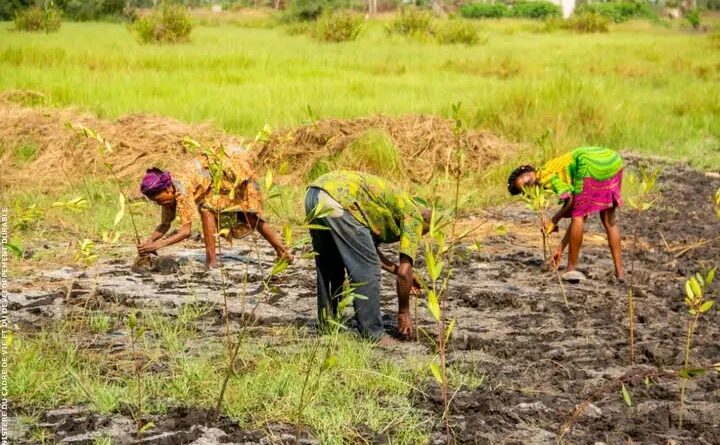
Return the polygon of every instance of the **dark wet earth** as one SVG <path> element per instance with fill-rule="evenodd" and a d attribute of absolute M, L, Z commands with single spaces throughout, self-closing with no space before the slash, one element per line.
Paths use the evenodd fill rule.
<path fill-rule="evenodd" d="M 449 361 L 455 366 L 484 373 L 484 384 L 473 390 L 460 389 L 453 397 L 449 420 L 458 444 L 553 444 L 559 439 L 572 444 L 720 444 L 720 376 L 714 371 L 689 382 L 684 429 L 677 429 L 679 379 L 672 374 L 682 367 L 688 316 L 683 301 L 686 276 L 720 262 L 720 241 L 691 246 L 720 236 L 720 221 L 715 217 L 710 196 L 720 185 L 720 175 L 701 173 L 679 165 L 665 165 L 661 176 L 662 200 L 650 211 L 638 217 L 626 208 L 618 215 L 624 238 L 624 259 L 628 270 L 632 253 L 630 232 L 636 220 L 640 239 L 635 268 L 637 331 L 635 364 L 630 366 L 627 327 L 627 285 L 613 282 L 611 261 L 599 221 L 589 219 L 580 267 L 589 280 L 566 287 L 569 304 L 566 308 L 555 275 L 542 269 L 543 255 L 536 241 L 527 235 L 534 223 L 532 214 L 518 206 L 496 211 L 492 217 L 507 222 L 507 232 L 489 234 L 480 253 L 462 246 L 452 267 L 454 271 L 448 294 L 449 317 L 458 321 L 450 344 Z M 150 308 L 171 315 L 188 302 L 200 301 L 223 307 L 219 276 L 205 274 L 197 261 L 202 250 L 186 245 L 172 252 L 174 258 L 152 272 L 134 270 L 124 259 L 100 264 L 84 272 L 69 269 L 39 272 L 36 277 L 14 282 L 10 298 L 13 322 L 23 331 L 31 332 L 51 320 L 63 318 L 77 306 L 110 302 L 124 306 Z M 310 260 L 300 260 L 272 283 L 273 292 L 263 292 L 261 274 L 272 266 L 273 257 L 268 249 L 258 256 L 242 241 L 230 250 L 225 262 L 231 282 L 229 313 L 237 324 L 244 315 L 254 318 L 260 336 L 263 329 L 281 325 L 312 325 L 315 317 L 314 270 Z M 246 432 L 227 419 L 211 423 L 208 412 L 183 408 L 155 418 L 155 431 L 138 444 L 295 443 L 291 431 Z M 134 423 L 128 415 L 100 416 L 76 406 L 46 412 L 41 419 L 61 443 L 92 443 L 95 430 L 116 438 L 116 443 L 134 443 Z M 702 318 L 694 340 L 693 363 L 704 368 L 720 361 L 720 313 L 714 308 Z M 384 276 L 383 310 L 389 332 L 394 332 L 395 293 L 392 278 Z M 426 396 L 413 395 L 417 407 L 443 412 L 439 390 L 430 384 Z M 206 332 L 221 335 L 216 313 L 207 320 Z M 633 395 L 633 407 L 625 406 L 620 391 L 621 381 Z M 420 325 L 432 331 L 432 321 L 422 303 Z M 440 426 L 429 442 L 446 443 Z M 720 296 L 720 285 L 715 284 L 708 294 L 716 299 Z M 15 442 L 24 444 L 30 439 L 19 433 Z M 378 434 L 371 442 L 392 443 Z"/>

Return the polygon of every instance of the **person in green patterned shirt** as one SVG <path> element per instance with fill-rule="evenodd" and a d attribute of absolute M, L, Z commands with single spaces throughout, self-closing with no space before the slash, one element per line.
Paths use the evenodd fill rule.
<path fill-rule="evenodd" d="M 420 289 L 413 275 L 413 265 L 422 235 L 427 231 L 430 214 L 428 210 L 419 208 L 410 196 L 384 179 L 370 174 L 352 171 L 334 171 L 319 177 L 308 186 L 305 203 L 306 213 L 313 223 L 327 228 L 310 230 L 315 257 L 317 274 L 318 316 L 321 323 L 336 315 L 338 301 L 343 289 L 346 272 L 359 297 L 354 299 L 355 316 L 362 335 L 379 341 L 385 335 L 380 308 L 380 273 L 381 269 L 396 275 L 398 302 L 398 329 L 403 336 L 410 336 L 413 330 L 409 306 L 409 297 L 413 289 Z M 399 260 L 397 264 L 385 257 L 377 245 L 399 242 Z"/>
<path fill-rule="evenodd" d="M 521 194 L 523 188 L 537 185 L 553 191 L 564 204 L 543 230 L 548 234 L 557 230 L 557 224 L 563 218 L 567 217 L 571 218 L 570 226 L 552 257 L 554 264 L 559 264 L 565 247 L 569 246 L 568 267 L 562 277 L 569 281 L 579 281 L 585 278 L 577 269 L 580 248 L 583 240 L 584 223 L 588 215 L 598 213 L 608 236 L 608 242 L 614 264 L 616 280 L 624 281 L 624 272 L 621 255 L 621 239 L 615 216 L 615 209 L 623 205 L 621 193 L 623 170 L 623 161 L 618 152 L 602 147 L 581 147 L 549 161 L 538 170 L 531 165 L 521 166 L 513 171 L 508 180 L 508 190 L 513 195 Z"/>

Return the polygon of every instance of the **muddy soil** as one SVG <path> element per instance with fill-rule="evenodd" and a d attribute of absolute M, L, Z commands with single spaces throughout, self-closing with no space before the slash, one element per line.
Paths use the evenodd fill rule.
<path fill-rule="evenodd" d="M 460 389 L 454 396 L 450 412 L 450 425 L 459 444 L 553 444 L 565 427 L 564 443 L 720 444 L 720 376 L 714 371 L 689 382 L 684 429 L 677 429 L 679 380 L 671 374 L 682 366 L 688 316 L 683 303 L 683 281 L 688 274 L 720 262 L 720 242 L 709 242 L 688 250 L 691 245 L 719 236 L 720 223 L 714 215 L 709 196 L 720 186 L 720 176 L 694 171 L 680 165 L 666 164 L 661 179 L 663 198 L 654 210 L 638 217 L 625 208 L 618 215 L 624 238 L 624 259 L 628 270 L 633 256 L 631 233 L 637 221 L 639 240 L 634 275 L 637 320 L 636 363 L 630 366 L 626 314 L 627 285 L 612 281 L 612 264 L 599 220 L 589 219 L 580 265 L 589 279 L 579 284 L 565 286 L 569 303 L 566 308 L 555 274 L 542 270 L 543 256 L 531 213 L 519 206 L 490 211 L 508 230 L 489 234 L 480 253 L 465 247 L 452 265 L 455 271 L 448 295 L 449 316 L 457 321 L 448 357 L 452 365 L 484 374 L 484 383 L 477 389 Z M 149 307 L 171 315 L 192 301 L 212 303 L 218 309 L 201 320 L 207 336 L 222 335 L 220 277 L 202 271 L 199 245 L 187 244 L 164 253 L 173 257 L 151 272 L 133 270 L 130 259 L 101 263 L 84 272 L 68 269 L 38 272 L 33 277 L 14 281 L 10 298 L 13 321 L 21 331 L 32 332 L 52 320 L 71 316 L 79 307 Z M 235 324 L 244 316 L 253 316 L 258 327 L 254 335 L 263 336 L 263 329 L 290 324 L 312 327 L 315 316 L 314 272 L 312 262 L 301 259 L 278 280 L 270 297 L 262 293 L 261 276 L 273 263 L 272 251 L 264 248 L 258 256 L 247 243 L 239 242 L 224 259 L 232 284 L 229 311 Z M 245 432 L 228 420 L 208 421 L 208 413 L 178 408 L 154 419 L 158 429 L 138 443 L 277 443 L 294 440 L 288 430 Z M 134 441 L 132 419 L 123 413 L 104 417 L 82 411 L 82 407 L 60 407 L 66 410 L 45 412 L 43 420 L 63 443 L 91 443 L 90 437 L 99 430 L 125 444 Z M 693 364 L 707 367 L 720 361 L 720 312 L 714 309 L 702 318 L 693 346 Z M 384 275 L 383 309 L 388 331 L 394 332 L 395 293 L 392 278 Z M 426 396 L 413 395 L 417 408 L 443 411 L 438 389 L 429 383 Z M 625 406 L 620 391 L 622 381 L 632 394 L 632 407 Z M 429 330 L 434 326 L 422 306 L 419 325 Z M 431 443 L 446 443 L 440 426 L 431 436 Z M 29 434 L 17 426 L 17 443 L 27 443 Z M 404 348 L 417 350 L 418 345 L 408 344 L 386 354 L 402 354 Z M 583 404 L 585 410 L 573 417 L 576 406 Z M 720 295 L 717 283 L 712 295 Z"/>

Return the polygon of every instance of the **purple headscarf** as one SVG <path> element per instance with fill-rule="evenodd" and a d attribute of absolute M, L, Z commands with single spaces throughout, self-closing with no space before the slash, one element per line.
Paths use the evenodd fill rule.
<path fill-rule="evenodd" d="M 160 169 L 154 167 L 147 170 L 140 187 L 141 192 L 146 196 L 151 197 L 166 189 L 172 185 L 172 182 L 170 172 L 160 170 Z"/>

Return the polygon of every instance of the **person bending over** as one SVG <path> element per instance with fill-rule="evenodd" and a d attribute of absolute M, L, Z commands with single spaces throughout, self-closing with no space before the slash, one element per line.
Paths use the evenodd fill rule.
<path fill-rule="evenodd" d="M 147 170 L 141 184 L 141 192 L 162 208 L 161 221 L 149 238 L 138 246 L 140 256 L 151 254 L 162 248 L 182 241 L 190 236 L 193 220 L 197 210 L 200 214 L 206 255 L 206 266 L 211 269 L 217 265 L 216 240 L 218 217 L 221 230 L 229 229 L 224 236 L 238 238 L 255 229 L 273 247 L 278 257 L 293 261 L 293 257 L 273 229 L 262 217 L 262 198 L 253 172 L 246 154 L 238 147 L 210 158 L 205 154 L 190 161 L 176 173 L 153 168 Z M 180 229 L 163 239 L 177 215 L 179 219 Z"/>
<path fill-rule="evenodd" d="M 520 166 L 512 172 L 508 180 L 508 191 L 513 195 L 519 195 L 525 187 L 540 186 L 551 190 L 558 195 L 563 205 L 543 230 L 548 234 L 557 230 L 557 224 L 563 218 L 571 218 L 570 225 L 560 244 L 553 253 L 552 260 L 557 267 L 565 249 L 569 244 L 569 251 L 566 271 L 562 277 L 568 281 L 578 281 L 584 279 L 583 274 L 576 270 L 583 238 L 584 224 L 588 215 L 598 213 L 607 234 L 608 242 L 614 265 L 615 277 L 620 281 L 624 281 L 624 272 L 621 254 L 621 242 L 620 231 L 616 221 L 616 208 L 623 206 L 621 191 L 623 172 L 623 161 L 618 152 L 602 147 L 581 147 L 551 160 L 538 169 L 531 165 Z"/>
<path fill-rule="evenodd" d="M 408 194 L 400 190 L 384 179 L 370 174 L 352 171 L 334 171 L 321 176 L 310 184 L 306 192 L 305 207 L 307 217 L 320 213 L 321 217 L 314 219 L 313 224 L 324 226 L 325 230 L 317 228 L 310 231 L 315 258 L 317 277 L 317 295 L 318 317 L 322 327 L 329 317 L 335 317 L 346 274 L 358 297 L 353 300 L 355 315 L 361 334 L 373 340 L 389 341 L 384 332 L 380 306 L 381 282 L 381 269 L 395 274 L 398 299 L 398 329 L 403 336 L 410 336 L 413 330 L 409 304 L 410 291 L 420 289 L 413 272 L 413 264 L 422 235 L 427 232 L 430 212 L 419 208 Z M 385 257 L 378 248 L 379 244 L 399 242 L 397 264 Z"/>

